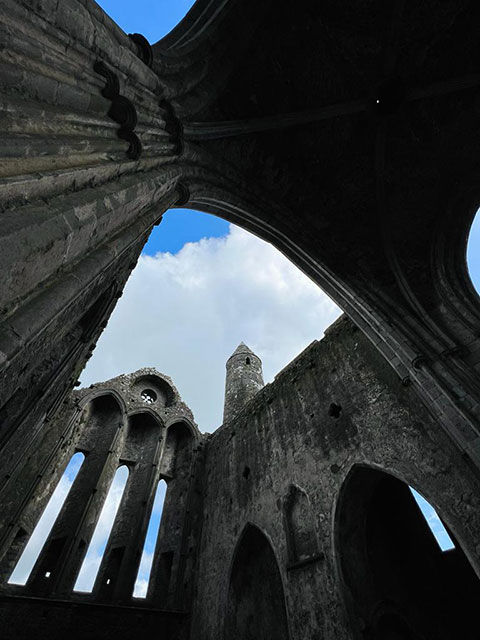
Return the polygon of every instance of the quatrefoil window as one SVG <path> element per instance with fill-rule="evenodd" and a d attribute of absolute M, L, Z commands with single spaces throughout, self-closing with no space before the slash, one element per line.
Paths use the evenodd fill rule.
<path fill-rule="evenodd" d="M 143 401 L 147 404 L 153 404 L 157 399 L 157 395 L 153 390 L 149 389 L 144 389 L 141 393 L 141 397 Z"/>

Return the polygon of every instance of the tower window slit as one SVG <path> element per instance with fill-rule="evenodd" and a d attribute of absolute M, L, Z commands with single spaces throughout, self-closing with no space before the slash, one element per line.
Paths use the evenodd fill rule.
<path fill-rule="evenodd" d="M 122 465 L 117 470 L 109 490 L 83 562 L 74 587 L 74 591 L 90 593 L 93 589 L 94 584 L 99 570 L 115 519 L 128 479 L 129 471 L 127 465 Z"/>
<path fill-rule="evenodd" d="M 43 512 L 33 532 L 8 581 L 8 584 L 25 585 L 41 552 L 59 514 L 66 500 L 70 490 L 85 458 L 84 453 L 78 452 L 73 455 Z M 51 572 L 47 571 L 43 577 L 50 578 Z"/>
<path fill-rule="evenodd" d="M 154 553 L 159 532 L 167 486 L 166 482 L 162 479 L 158 484 L 143 550 L 138 572 L 133 593 L 133 597 L 138 598 L 145 598 L 147 594 Z"/>

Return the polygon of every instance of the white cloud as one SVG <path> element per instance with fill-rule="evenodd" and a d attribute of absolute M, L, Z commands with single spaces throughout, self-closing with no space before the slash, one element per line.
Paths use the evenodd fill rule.
<path fill-rule="evenodd" d="M 154 257 L 142 256 L 130 279 L 92 358 L 82 376 L 82 384 L 87 385 L 152 365 L 172 378 L 184 400 L 191 408 L 202 431 L 213 431 L 222 421 L 225 363 L 240 341 L 246 342 L 263 360 L 264 374 L 266 383 L 313 340 L 321 338 L 324 330 L 339 314 L 339 310 L 324 293 L 273 247 L 237 227 L 232 226 L 226 238 L 211 238 L 188 244 L 177 254 L 159 253 Z M 74 589 L 85 591 L 91 590 L 123 491 L 123 484 L 116 477 L 105 504 Z M 75 476 L 73 466 L 61 480 L 11 578 L 12 582 L 23 585 L 45 541 Z M 148 536 L 135 589 L 136 597 L 145 597 L 157 531 L 155 526 Z M 162 510 L 165 488 L 160 486 L 154 509 L 158 520 Z"/>
<path fill-rule="evenodd" d="M 144 550 L 139 567 L 138 575 L 135 584 L 134 589 L 133 596 L 139 598 L 145 598 L 147 594 L 148 587 L 150 574 L 153 561 L 153 552 L 147 554 Z"/>
<path fill-rule="evenodd" d="M 141 579 L 136 581 L 133 597 L 140 598 L 146 598 L 148 589 L 148 580 L 144 579 Z"/>
<path fill-rule="evenodd" d="M 186 403 L 190 406 L 202 431 L 214 431 L 222 422 L 225 362 L 242 340 L 263 359 L 264 375 L 266 383 L 313 340 L 321 338 L 324 330 L 340 313 L 335 304 L 313 283 L 272 246 L 239 228 L 232 226 L 226 238 L 211 238 L 187 244 L 177 254 L 159 253 L 155 257 L 141 256 L 109 323 L 80 380 L 84 386 L 151 365 L 171 377 Z"/>

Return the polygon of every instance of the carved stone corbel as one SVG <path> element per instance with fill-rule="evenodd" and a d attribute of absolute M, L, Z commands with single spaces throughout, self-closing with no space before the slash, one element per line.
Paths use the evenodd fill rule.
<path fill-rule="evenodd" d="M 127 97 L 120 95 L 120 87 L 118 77 L 103 61 L 97 60 L 94 65 L 95 72 L 102 76 L 107 80 L 105 86 L 101 92 L 103 96 L 111 101 L 111 105 L 107 115 L 113 120 L 118 123 L 120 127 L 117 132 L 118 137 L 129 142 L 129 147 L 127 151 L 127 157 L 133 160 L 138 160 L 142 152 L 142 146 L 139 138 L 134 132 L 137 122 L 137 112 L 132 102 Z"/>

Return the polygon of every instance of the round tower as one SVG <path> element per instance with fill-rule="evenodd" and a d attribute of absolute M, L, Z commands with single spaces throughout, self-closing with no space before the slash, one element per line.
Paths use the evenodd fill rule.
<path fill-rule="evenodd" d="M 224 423 L 235 417 L 245 405 L 264 385 L 262 367 L 262 363 L 259 357 L 246 345 L 242 342 L 226 362 L 226 377 L 224 410 L 223 419 Z"/>

